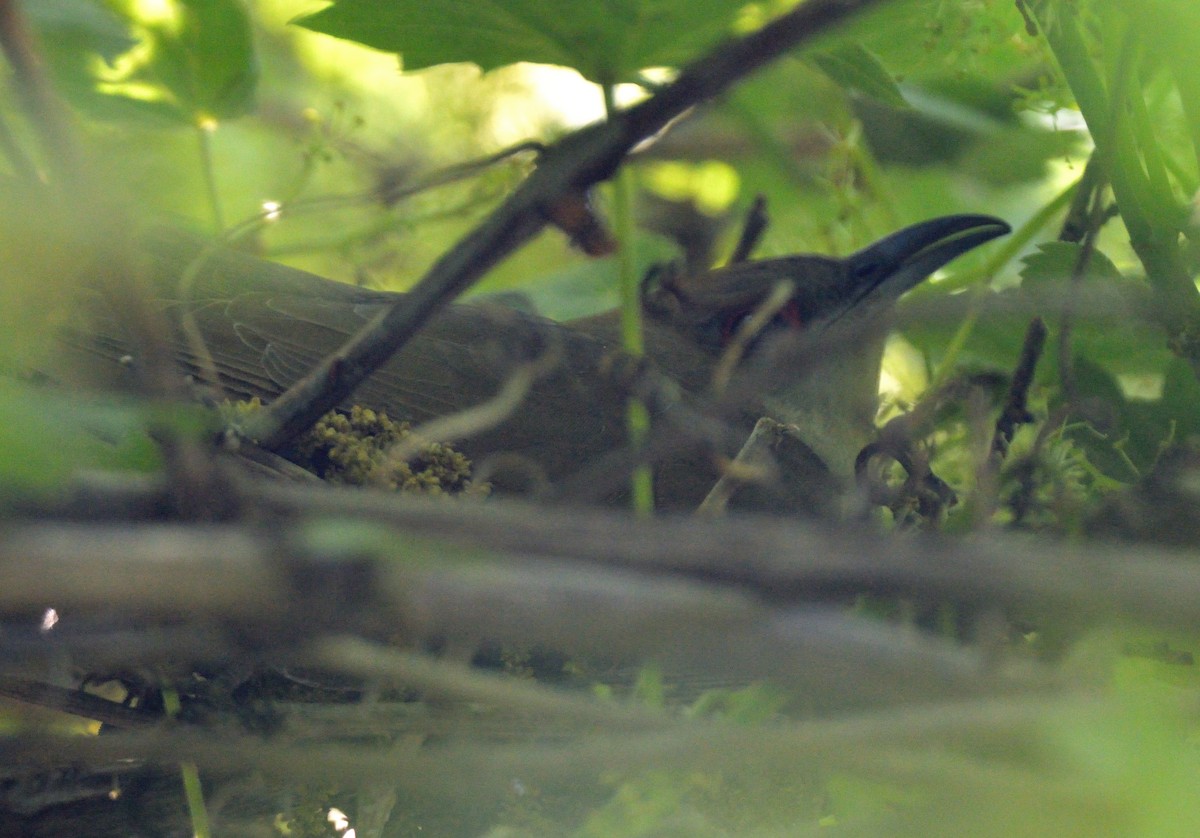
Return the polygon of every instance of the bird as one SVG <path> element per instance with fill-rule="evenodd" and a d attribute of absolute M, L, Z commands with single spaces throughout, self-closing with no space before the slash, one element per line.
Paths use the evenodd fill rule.
<path fill-rule="evenodd" d="M 882 352 L 893 304 L 902 294 L 963 253 L 1010 231 L 1006 222 L 988 215 L 960 214 L 914 223 L 844 258 L 805 255 L 741 262 L 663 283 L 661 293 L 645 298 L 645 364 L 675 392 L 682 417 L 716 417 L 731 433 L 715 443 L 711 434 L 663 446 L 655 472 L 655 501 L 665 509 L 688 509 L 700 501 L 718 477 L 720 458 L 736 451 L 738 434 L 762 414 L 796 426 L 817 467 L 841 482 L 872 433 Z M 500 492 L 567 484 L 589 486 L 588 471 L 629 446 L 625 420 L 630 383 L 612 372 L 621 355 L 619 314 L 610 312 L 561 323 L 499 305 L 464 302 L 443 308 L 403 347 L 358 387 L 349 401 L 416 425 L 473 408 L 493 397 L 520 363 L 543 357 L 554 360 L 532 384 L 514 411 L 455 444 L 478 464 L 488 462 Z M 182 373 L 201 378 L 212 364 L 224 396 L 270 402 L 401 295 L 333 281 L 230 249 L 208 247 L 183 232 L 160 229 L 143 241 L 159 308 L 174 328 L 172 348 Z M 114 315 L 100 300 L 62 338 L 77 375 L 94 385 L 119 387 L 137 362 Z M 714 373 L 739 339 L 741 358 L 727 391 L 738 401 L 715 412 Z M 594 481 L 599 501 L 614 501 L 627 485 L 623 479 Z M 774 293 L 777 297 L 760 330 L 747 332 L 745 325 Z M 804 352 L 789 354 L 787 337 L 801 336 Z M 183 331 L 185 319 L 194 327 L 204 351 Z M 198 265 L 185 289 L 179 279 L 189 264 Z M 688 434 L 680 423 L 663 434 Z"/>

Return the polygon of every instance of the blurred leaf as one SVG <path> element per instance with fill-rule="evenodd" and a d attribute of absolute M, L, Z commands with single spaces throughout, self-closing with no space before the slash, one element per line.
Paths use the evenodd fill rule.
<path fill-rule="evenodd" d="M 402 55 L 405 70 L 416 70 L 444 63 L 471 62 L 486 71 L 519 61 L 575 67 L 587 79 L 603 84 L 634 80 L 638 72 L 648 67 L 677 66 L 697 56 L 700 51 L 725 35 L 743 4 L 732 0 L 605 0 L 584 3 L 550 4 L 535 0 L 498 0 L 485 4 L 462 3 L 457 0 L 339 0 L 334 5 L 292 21 L 306 28 Z"/>
<path fill-rule="evenodd" d="M 95 54 L 110 62 L 133 46 L 135 42 L 124 21 L 110 10 L 94 0 L 41 0 L 26 5 L 28 17 L 41 34 L 45 50 L 57 52 L 76 51 L 81 54 Z"/>
<path fill-rule="evenodd" d="M 834 49 L 813 55 L 812 60 L 823 72 L 848 92 L 860 94 L 898 108 L 909 107 L 899 87 L 878 58 L 857 43 L 848 43 Z"/>
<path fill-rule="evenodd" d="M 1081 245 L 1069 242 L 1053 241 L 1039 244 L 1035 252 L 1023 257 L 1021 275 L 1025 283 L 1025 291 L 1036 292 L 1039 283 L 1058 282 L 1073 276 L 1081 254 Z M 1103 280 L 1119 280 L 1123 278 L 1121 272 L 1104 253 L 1094 249 L 1089 258 L 1087 269 L 1082 281 Z"/>
<path fill-rule="evenodd" d="M 935 79 L 919 85 L 907 84 L 901 87 L 907 105 L 901 109 L 877 99 L 859 100 L 853 104 L 872 149 L 879 161 L 924 166 L 957 161 L 960 167 L 993 184 L 1000 185 L 1042 178 L 1048 162 L 1070 151 L 1082 139 L 1075 132 L 1050 130 L 1018 120 L 1010 90 L 992 79 L 975 76 L 961 76 L 951 79 Z"/>
<path fill-rule="evenodd" d="M 1106 475 L 1122 482 L 1134 482 L 1153 465 L 1172 433 L 1171 418 L 1161 401 L 1147 402 L 1126 399 L 1116 379 L 1098 363 L 1085 358 L 1075 358 L 1074 377 L 1079 407 L 1085 423 L 1069 427 L 1065 434 L 1085 450 L 1090 461 Z"/>
<path fill-rule="evenodd" d="M 1026 32 L 1023 18 L 1013 2 L 946 2 L 942 0 L 890 0 L 848 20 L 845 24 L 817 41 L 816 49 L 829 42 L 850 40 L 860 43 L 873 54 L 903 82 L 926 84 L 933 80 L 975 75 L 996 80 L 1024 81 L 1041 61 L 1035 38 Z"/>
<path fill-rule="evenodd" d="M 206 111 L 215 118 L 224 119 L 242 115 L 253 107 L 258 74 L 249 17 L 239 0 L 181 0 L 185 8 L 185 25 L 180 39 L 188 46 L 188 57 L 192 72 L 190 82 L 191 104 L 198 111 Z"/>
<path fill-rule="evenodd" d="M 177 34 L 160 31 L 160 54 L 155 69 L 176 100 L 193 120 L 207 117 L 225 119 L 241 115 L 251 110 L 257 79 L 257 70 L 249 18 L 239 0 L 180 0 L 182 7 L 182 24 Z"/>
<path fill-rule="evenodd" d="M 80 469 L 118 468 L 143 470 L 157 465 L 157 448 L 144 432 L 146 414 L 139 408 L 114 402 L 89 402 L 69 394 L 0 377 L 0 485 L 9 496 L 54 490 Z M 190 408 L 178 415 L 194 414 L 199 412 Z"/>
<path fill-rule="evenodd" d="M 145 37 L 149 47 L 149 58 L 140 64 L 136 63 L 121 76 L 106 86 L 108 95 L 91 104 L 90 110 L 98 116 L 114 120 L 147 119 L 196 126 L 211 120 L 229 119 L 245 114 L 253 108 L 258 78 L 258 70 L 249 16 L 239 0 L 179 0 L 180 12 L 178 23 L 159 23 L 146 27 Z"/>
<path fill-rule="evenodd" d="M 1163 388 L 1160 403 L 1164 416 L 1175 423 L 1176 430 L 1175 437 L 1181 440 L 1190 435 L 1200 435 L 1200 384 L 1190 364 L 1179 357 L 1172 357 L 1165 370 Z"/>
<path fill-rule="evenodd" d="M 125 20 L 93 0 L 45 0 L 25 5 L 30 19 L 38 33 L 46 62 L 61 94 L 75 103 L 86 106 L 87 100 L 96 98 L 95 62 L 99 60 L 110 64 L 137 43 Z"/>

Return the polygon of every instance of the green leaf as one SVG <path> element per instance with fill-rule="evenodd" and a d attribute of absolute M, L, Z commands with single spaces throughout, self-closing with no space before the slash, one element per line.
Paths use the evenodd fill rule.
<path fill-rule="evenodd" d="M 134 40 L 120 17 L 92 0 L 40 0 L 25 6 L 30 19 L 42 36 L 44 49 L 49 53 L 75 53 L 98 54 L 109 63 L 134 45 Z"/>
<path fill-rule="evenodd" d="M 1152 467 L 1162 450 L 1164 443 L 1174 434 L 1178 437 L 1178 428 L 1173 429 L 1172 404 L 1164 400 L 1149 402 L 1126 399 L 1115 379 L 1107 369 L 1085 358 L 1075 358 L 1074 375 L 1077 398 L 1085 423 L 1070 426 L 1065 434 L 1085 450 L 1090 461 L 1105 475 L 1124 482 L 1133 482 Z"/>
<path fill-rule="evenodd" d="M 907 108 L 908 104 L 891 74 L 885 68 L 880 60 L 858 43 L 848 43 L 831 50 L 813 55 L 812 60 L 827 76 L 848 92 L 864 95 L 898 108 Z"/>
<path fill-rule="evenodd" d="M 176 40 L 167 42 L 172 48 L 165 53 L 175 65 L 170 68 L 175 81 L 171 86 L 176 98 L 196 117 L 226 119 L 242 115 L 253 107 L 258 74 L 249 19 L 239 0 L 180 0 L 183 7 L 183 25 Z"/>
<path fill-rule="evenodd" d="M 638 72 L 648 67 L 679 66 L 725 35 L 743 4 L 734 0 L 601 0 L 583 3 L 555 4 L 534 0 L 493 0 L 487 3 L 464 3 L 459 0 L 340 0 L 332 6 L 292 21 L 309 29 L 402 55 L 406 70 L 416 70 L 444 63 L 471 62 L 487 71 L 519 61 L 573 67 L 590 80 L 604 84 L 634 80 Z"/>
<path fill-rule="evenodd" d="M 26 493 L 52 491 L 80 469 L 101 468 L 149 469 L 158 464 L 156 448 L 144 431 L 148 414 L 137 407 L 112 401 L 94 401 L 0 377 L 0 500 Z M 174 414 L 154 417 L 165 421 L 163 426 L 179 429 L 196 425 L 194 410 L 181 410 Z"/>
<path fill-rule="evenodd" d="M 249 112 L 253 107 L 258 78 L 258 69 L 249 16 L 239 0 L 179 0 L 180 14 L 177 22 L 147 27 L 144 31 L 148 57 L 132 64 L 126 74 L 111 85 L 108 94 L 97 101 L 83 103 L 93 115 L 117 121 L 137 119 L 194 126 L 209 120 L 231 119 Z"/>
<path fill-rule="evenodd" d="M 1176 437 L 1181 440 L 1200 433 L 1200 384 L 1190 364 L 1179 358 L 1172 358 L 1166 367 L 1161 400 L 1161 408 L 1166 417 L 1176 424 Z"/>
<path fill-rule="evenodd" d="M 1027 291 L 1042 283 L 1060 282 L 1074 275 L 1080 256 L 1081 245 L 1068 242 L 1053 241 L 1040 244 L 1037 251 L 1022 258 L 1023 267 L 1021 273 Z M 1105 280 L 1120 281 L 1123 275 L 1110 259 L 1100 250 L 1092 250 L 1084 279 L 1091 281 Z"/>
<path fill-rule="evenodd" d="M 109 64 L 135 45 L 136 41 L 125 22 L 117 15 L 91 0 L 45 0 L 26 5 L 29 17 L 39 36 L 46 64 L 61 94 L 72 102 L 86 106 L 97 98 L 94 65 L 96 57 Z"/>

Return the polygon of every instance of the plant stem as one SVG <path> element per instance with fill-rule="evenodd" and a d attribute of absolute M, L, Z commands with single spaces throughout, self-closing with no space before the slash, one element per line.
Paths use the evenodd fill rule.
<path fill-rule="evenodd" d="M 196 129 L 200 159 L 201 170 L 204 181 L 215 234 L 219 235 L 225 228 L 224 217 L 221 204 L 212 152 L 211 139 L 212 130 L 207 122 L 197 122 Z"/>
<path fill-rule="evenodd" d="M 633 196 L 632 171 L 623 165 L 616 174 L 613 183 L 613 211 L 619 275 L 622 348 L 634 356 L 642 356 L 645 352 L 639 282 L 633 242 Z M 635 468 L 631 476 L 631 501 L 634 512 L 642 516 L 649 515 L 653 510 L 652 474 L 649 466 L 644 464 Z M 645 405 L 637 399 L 630 399 L 627 410 L 627 423 L 630 441 L 635 448 L 644 444 L 650 430 L 650 418 Z M 603 86 L 606 114 L 610 119 L 616 112 L 615 85 L 607 84 Z"/>
<path fill-rule="evenodd" d="M 189 760 L 180 763 L 181 776 L 193 832 L 194 838 L 211 838 L 212 833 L 203 794 L 197 765 Z M 175 719 L 182 710 L 177 691 L 173 687 L 163 686 L 162 693 L 164 708 L 168 716 Z"/>

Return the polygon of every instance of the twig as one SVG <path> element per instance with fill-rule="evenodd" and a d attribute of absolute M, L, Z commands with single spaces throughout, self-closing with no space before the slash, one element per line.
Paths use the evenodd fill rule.
<path fill-rule="evenodd" d="M 783 425 L 767 416 L 759 419 L 747 440 L 734 459 L 723 468 L 721 476 L 696 510 L 699 515 L 714 515 L 724 512 L 729 500 L 738 489 L 749 480 L 762 480 L 771 474 L 774 465 L 770 450 L 782 431 Z"/>
<path fill-rule="evenodd" d="M 512 797 L 512 777 L 545 791 L 570 789 L 575 795 L 598 777 L 671 767 L 735 776 L 750 769 L 754 776 L 787 776 L 799 767 L 851 767 L 860 774 L 901 782 L 930 778 L 930 772 L 914 769 L 895 756 L 900 752 L 919 762 L 918 754 L 954 754 L 965 743 L 1039 743 L 1048 731 L 1069 724 L 1087 730 L 1113 712 L 1093 696 L 1069 695 L 1057 698 L 1041 696 L 929 703 L 842 715 L 839 719 L 756 725 L 702 721 L 657 732 L 606 732 L 559 741 L 500 746 L 484 742 L 451 742 L 398 759 L 396 749 L 341 745 L 303 746 L 190 731 L 140 731 L 101 737 L 26 735 L 0 740 L 0 762 L 7 764 L 105 764 L 134 759 L 170 766 L 183 757 L 216 774 L 240 774 L 249 770 L 288 787 L 387 781 L 413 800 L 434 802 L 453 811 L 490 805 Z M 973 771 L 965 782 L 965 800 L 987 793 L 1025 800 L 1032 790 L 1088 801 L 1093 809 L 1103 804 L 1095 787 L 1076 785 L 1066 767 L 1052 764 L 1045 775 L 1023 775 L 1014 795 L 1011 774 Z M 941 790 L 958 775 L 944 771 L 931 772 Z"/>
<path fill-rule="evenodd" d="M 730 264 L 740 263 L 749 259 L 770 222 L 767 210 L 767 203 L 764 195 L 758 194 L 746 213 L 738 242 L 729 260 Z"/>
<path fill-rule="evenodd" d="M 252 436 L 263 441 L 265 447 L 276 451 L 349 396 L 353 389 L 404 345 L 436 310 L 440 309 L 516 248 L 534 236 L 545 225 L 544 207 L 566 192 L 586 192 L 588 187 L 611 176 L 629 150 L 687 109 L 719 93 L 734 82 L 878 0 L 810 0 L 746 37 L 727 43 L 685 68 L 674 82 L 649 99 L 602 124 L 584 128 L 547 149 L 539 166 L 499 209 L 440 258 L 406 298 L 368 323 L 346 346 L 326 360 L 272 404 Z"/>
<path fill-rule="evenodd" d="M 101 722 L 112 727 L 129 729 L 152 727 L 161 723 L 162 719 L 77 689 L 70 689 L 27 679 L 5 676 L 0 676 L 0 696 L 33 705 Z"/>
<path fill-rule="evenodd" d="M 423 571 L 446 565 L 447 544 L 636 571 L 647 576 L 673 575 L 746 589 L 772 602 L 795 602 L 858 593 L 992 602 L 1029 611 L 1044 608 L 1060 620 L 1073 613 L 1092 620 L 1125 617 L 1164 626 L 1190 626 L 1200 619 L 1200 575 L 1187 555 L 1163 549 L 1099 544 L 1040 545 L 1026 538 L 993 534 L 968 542 L 931 535 L 905 539 L 885 538 L 862 527 L 836 528 L 772 519 L 698 518 L 635 521 L 624 515 L 598 510 L 545 508 L 496 499 L 485 504 L 448 503 L 366 490 L 344 491 L 247 479 L 240 493 L 256 499 L 259 513 L 269 522 L 296 520 L 297 516 L 371 521 L 401 530 L 406 537 L 396 542 Z M 129 609 L 141 614 L 219 613 L 234 619 L 276 620 L 282 611 L 297 608 L 304 563 L 290 571 L 291 593 L 279 593 L 286 567 L 279 558 L 296 547 L 283 536 L 303 537 L 303 528 L 211 526 L 136 527 L 119 523 L 106 527 L 55 524 L 9 527 L 0 539 L 7 585 L 0 589 L 0 606 L 6 609 L 40 607 L 46 602 L 108 604 L 108 613 Z M 352 551 L 339 562 L 346 565 L 347 612 L 369 612 L 369 602 L 352 588 L 353 574 L 364 574 L 363 553 Z M 438 539 L 440 559 L 421 566 L 413 536 Z M 132 494 L 162 490 L 132 485 L 122 493 L 132 509 Z M 330 581 L 339 560 L 325 558 L 323 566 Z M 338 592 L 329 586 L 318 593 L 336 600 Z M 639 590 L 635 577 L 628 577 L 629 591 Z M 307 605 L 300 615 L 312 624 Z"/>
<path fill-rule="evenodd" d="M 712 391 L 719 398 L 724 395 L 730 381 L 752 343 L 767 327 L 783 307 L 787 305 L 796 291 L 795 281 L 788 279 L 780 279 L 773 286 L 770 292 L 738 326 L 737 330 L 722 352 L 714 368 L 712 376 Z"/>
<path fill-rule="evenodd" d="M 0 0 L 0 47 L 12 69 L 18 96 L 47 153 L 47 163 L 63 184 L 78 185 L 84 173 L 81 154 L 68 124 L 68 119 L 46 75 L 30 29 L 17 0 Z"/>
<path fill-rule="evenodd" d="M 1042 352 L 1047 334 L 1047 328 L 1041 317 L 1036 317 L 1029 323 L 1018 362 L 1014 370 L 1003 409 L 996 422 L 991 449 L 994 458 L 1002 458 L 1013 438 L 1018 426 L 1034 420 L 1027 407 L 1028 392 L 1033 380 L 1037 364 Z"/>
<path fill-rule="evenodd" d="M 1088 272 L 1096 244 L 1096 238 L 1104 222 L 1106 213 L 1103 207 L 1104 181 L 1097 176 L 1091 176 L 1090 166 L 1082 178 L 1090 180 L 1091 192 L 1087 202 L 1087 225 L 1083 232 L 1078 255 L 1069 281 L 1073 290 L 1077 291 Z M 1072 341 L 1073 306 L 1069 296 L 1063 306 L 1058 336 L 1057 349 L 1061 387 L 1065 399 L 1073 405 L 1078 401 L 1074 375 L 1074 360 L 1071 353 Z M 1077 235 L 1078 231 L 1064 224 L 1063 235 Z M 1076 203 L 1082 200 L 1079 196 L 1086 191 L 1081 189 L 1075 198 Z"/>
<path fill-rule="evenodd" d="M 386 452 L 381 473 L 389 473 L 401 463 L 406 462 L 428 445 L 435 442 L 452 443 L 493 429 L 515 414 L 536 382 L 542 377 L 554 371 L 562 362 L 561 346 L 551 345 L 536 359 L 520 364 L 511 372 L 493 397 L 469 408 L 431 420 L 412 429 L 408 435 Z M 548 336 L 558 334 L 547 331 Z"/>
<path fill-rule="evenodd" d="M 1080 243 L 1091 227 L 1091 214 L 1090 209 L 1093 197 L 1096 191 L 1103 188 L 1105 182 L 1103 170 L 1094 151 L 1086 163 L 1083 174 L 1077 182 L 1068 211 L 1060 228 L 1058 241 L 1069 243 Z"/>
<path fill-rule="evenodd" d="M 305 660 L 322 671 L 345 674 L 420 691 L 424 700 L 473 702 L 531 716 L 541 721 L 573 722 L 577 725 L 604 725 L 611 729 L 659 729 L 672 725 L 672 720 L 664 714 L 626 704 L 602 703 L 545 689 L 532 681 L 496 677 L 461 664 L 440 660 L 350 638 L 331 638 L 316 644 Z"/>

